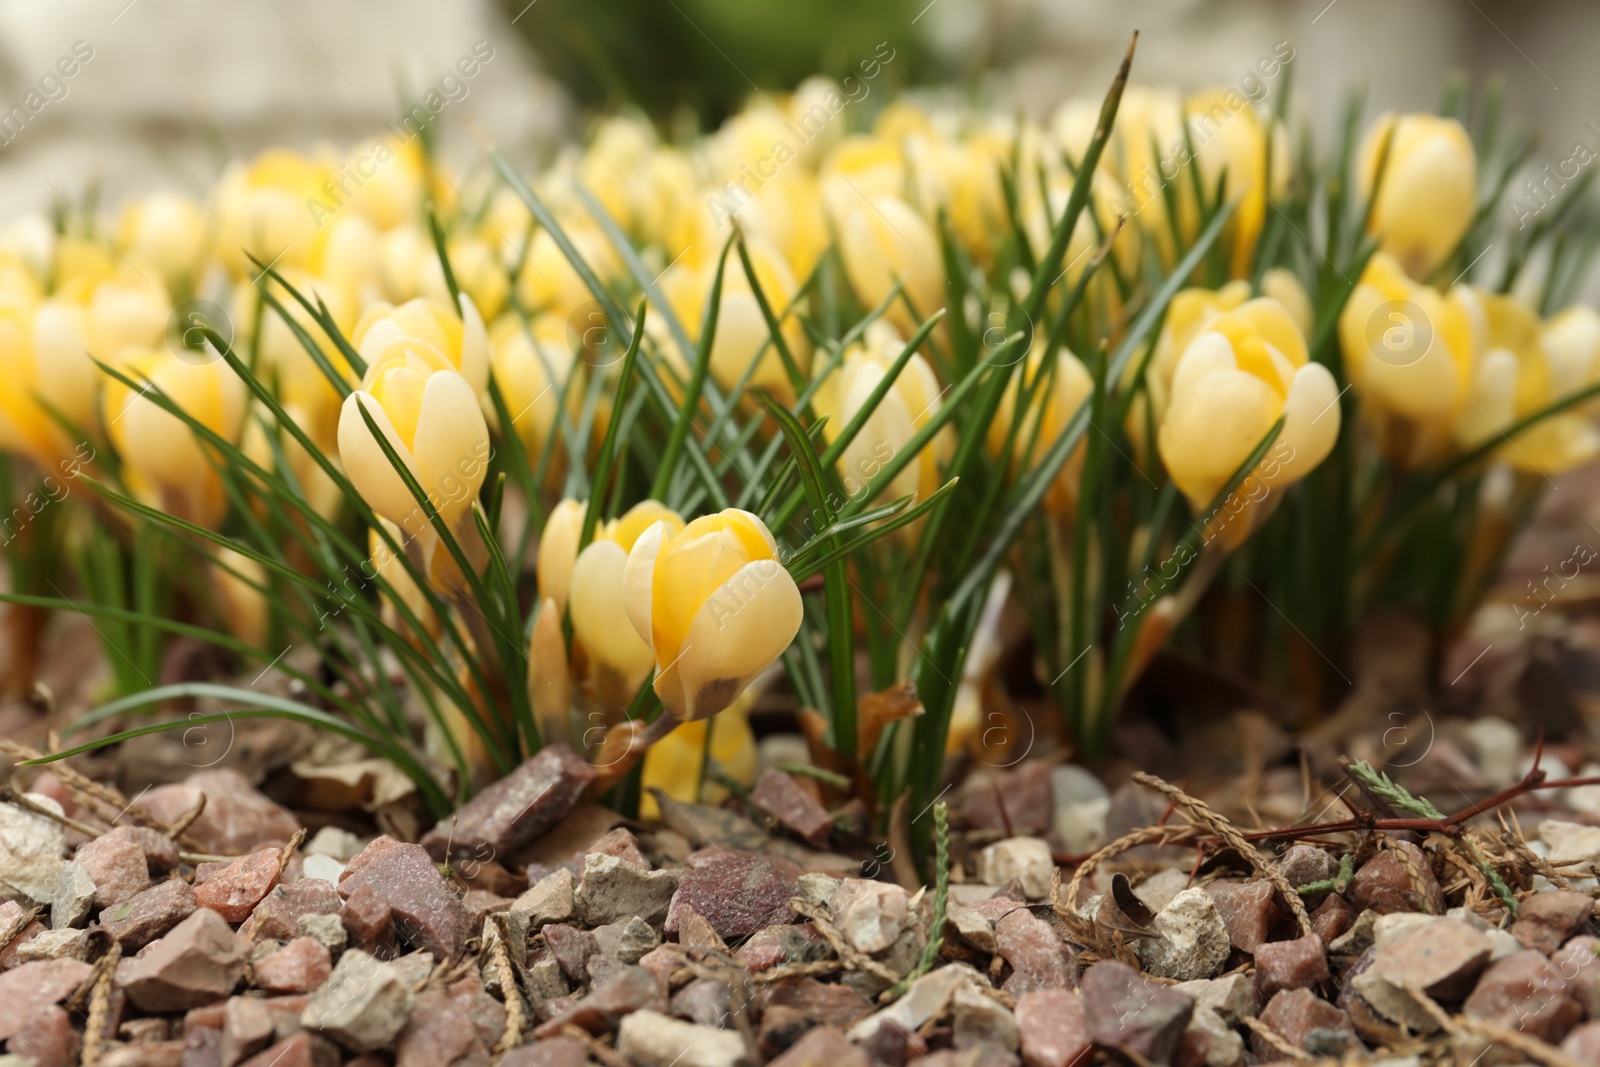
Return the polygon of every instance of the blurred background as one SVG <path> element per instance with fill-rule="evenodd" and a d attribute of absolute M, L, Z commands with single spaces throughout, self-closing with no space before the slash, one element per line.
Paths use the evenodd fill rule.
<path fill-rule="evenodd" d="M 1600 5 L 1489 0 L 877 0 L 297 0 L 0 0 L 0 115 L 0 185 L 6 218 L 84 194 L 86 174 L 108 201 L 181 180 L 199 191 L 211 183 L 223 158 L 251 154 L 270 144 L 353 143 L 395 121 L 477 47 L 493 53 L 451 96 L 439 127 L 444 155 L 468 166 L 488 138 L 532 162 L 566 137 L 582 134 L 586 117 L 608 105 L 633 104 L 649 112 L 666 131 L 717 120 L 755 89 L 784 89 L 817 70 L 840 78 L 886 42 L 894 54 L 864 115 L 888 98 L 882 87 L 937 84 L 1044 118 L 1070 94 L 1101 94 L 1133 29 L 1142 30 L 1133 81 L 1189 87 L 1235 84 L 1284 41 L 1293 49 L 1294 111 L 1324 130 L 1336 124 L 1348 89 L 1366 88 L 1369 109 L 1436 107 L 1452 73 L 1506 78 L 1510 113 L 1544 132 L 1533 168 L 1568 158 L 1577 142 L 1600 147 L 1600 68 L 1587 53 L 1600 35 Z M 70 78 L 56 73 L 69 55 L 81 60 Z"/>

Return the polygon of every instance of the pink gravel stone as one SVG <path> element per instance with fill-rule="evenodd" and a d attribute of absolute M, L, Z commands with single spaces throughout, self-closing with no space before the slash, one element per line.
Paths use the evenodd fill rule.
<path fill-rule="evenodd" d="M 769 768 L 761 777 L 751 795 L 752 801 L 761 812 L 816 847 L 826 847 L 833 825 L 833 819 L 819 801 L 790 775 L 775 768 Z"/>
<path fill-rule="evenodd" d="M 1050 924 L 1037 918 L 1025 908 L 1012 911 L 994 924 L 994 931 L 998 952 L 1014 970 L 1002 987 L 1006 992 L 1016 995 L 1067 987 L 1076 979 L 1076 956 Z"/>
<path fill-rule="evenodd" d="M 570 811 L 585 787 L 593 780 L 597 771 L 562 742 L 549 745 L 504 777 L 476 794 L 455 816 L 440 823 L 423 838 L 423 846 L 434 859 L 445 862 L 447 848 L 456 856 L 476 857 L 508 855 L 546 832 Z"/>
<path fill-rule="evenodd" d="M 819 1026 L 809 1030 L 785 1052 L 769 1062 L 768 1067 L 870 1067 L 872 1060 L 865 1050 L 849 1042 L 841 1030 L 828 1026 Z"/>
<path fill-rule="evenodd" d="M 64 1008 L 52 1004 L 38 1010 L 24 1022 L 23 1028 L 11 1038 L 7 1046 L 9 1052 L 30 1061 L 33 1067 L 74 1067 L 78 1062 L 81 1049 L 81 1037 L 73 1027 L 71 1016 Z"/>
<path fill-rule="evenodd" d="M 95 905 L 103 909 L 119 903 L 150 887 L 150 873 L 145 853 L 134 827 L 120 826 L 101 836 L 86 842 L 77 849 L 74 858 L 90 876 L 95 886 Z"/>
<path fill-rule="evenodd" d="M 687 904 L 708 921 L 717 934 L 726 940 L 746 938 L 771 925 L 786 923 L 792 917 L 789 901 L 798 894 L 799 867 L 785 859 L 722 849 L 709 849 L 691 854 L 669 906 L 664 929 L 669 937 L 678 934 L 677 912 Z"/>
<path fill-rule="evenodd" d="M 1583 1007 L 1570 995 L 1568 979 L 1541 953 L 1531 949 L 1506 956 L 1489 965 L 1461 1009 L 1467 1016 L 1496 1023 L 1523 1032 L 1550 1043 L 1559 1043 L 1583 1017 Z"/>
<path fill-rule="evenodd" d="M 321 879 L 301 879 L 296 881 L 278 884 L 263 898 L 243 926 L 243 930 L 256 940 L 270 939 L 286 941 L 299 936 L 298 919 L 305 914 L 338 914 L 341 910 L 341 900 L 333 884 Z"/>
<path fill-rule="evenodd" d="M 4 1010 L 0 1010 L 0 1040 L 10 1039 L 21 1033 L 32 1017 L 43 1009 L 67 999 L 88 976 L 92 969 L 89 964 L 69 959 L 57 959 L 23 964 L 0 975 L 0 1005 L 4 1005 Z"/>
<path fill-rule="evenodd" d="M 1330 978 L 1323 941 L 1314 933 L 1301 938 L 1289 941 L 1269 942 L 1259 946 L 1255 955 L 1257 988 L 1263 998 L 1269 999 L 1281 990 L 1309 988 Z"/>
<path fill-rule="evenodd" d="M 1259 1017 L 1261 1022 L 1293 1044 L 1304 1049 L 1313 1043 L 1321 1044 L 1325 1039 L 1341 1033 L 1355 1035 L 1349 1013 L 1318 997 L 1308 989 L 1295 989 L 1278 992 L 1262 1011 Z M 1267 1057 L 1279 1055 L 1264 1039 L 1255 1034 L 1251 1040 L 1258 1056 Z"/>
<path fill-rule="evenodd" d="M 197 906 L 215 911 L 231 923 L 243 923 L 277 883 L 283 854 L 277 849 L 265 849 L 236 860 L 217 872 L 194 892 Z"/>
<path fill-rule="evenodd" d="M 266 991 L 276 993 L 300 993 L 313 991 L 328 979 L 332 966 L 330 954 L 326 946 L 312 938 L 300 937 L 290 941 L 281 948 L 256 961 L 253 968 L 256 986 Z"/>
<path fill-rule="evenodd" d="M 1048 989 L 1025 993 L 1016 1001 L 1015 1016 L 1020 1034 L 1021 1053 L 1025 1067 L 1070 1067 L 1088 1060 L 1092 1052 L 1087 1020 L 1081 995 L 1064 989 Z"/>
<path fill-rule="evenodd" d="M 417 996 L 410 1018 L 396 1039 L 396 1067 L 465 1067 L 475 1064 L 487 1067 L 490 1053 L 480 1039 L 466 1004 L 439 990 L 428 990 Z"/>
<path fill-rule="evenodd" d="M 299 827 L 295 821 L 235 770 L 220 769 L 199 772 L 182 783 L 157 787 L 140 799 L 138 806 L 166 824 L 175 823 L 193 809 L 203 793 L 206 798 L 206 808 L 184 833 L 205 851 L 225 855 L 237 855 L 271 844 L 286 844 Z"/>
<path fill-rule="evenodd" d="M 1346 895 L 1350 903 L 1358 912 L 1369 908 L 1381 914 L 1405 911 L 1425 911 L 1435 915 L 1445 912 L 1443 893 L 1432 871 L 1430 860 L 1418 847 L 1408 842 L 1401 841 L 1394 844 L 1409 856 L 1409 863 L 1403 863 L 1390 848 L 1379 852 L 1356 872 Z M 1422 899 L 1416 893 L 1419 885 L 1422 891 Z"/>
<path fill-rule="evenodd" d="M 394 954 L 395 946 L 392 909 L 369 884 L 360 884 L 347 898 L 341 911 L 341 920 L 351 945 L 385 960 Z"/>
<path fill-rule="evenodd" d="M 1265 880 L 1245 882 L 1213 882 L 1206 887 L 1228 931 L 1231 945 L 1242 952 L 1253 954 L 1266 939 L 1272 929 L 1285 915 L 1275 900 L 1273 884 Z"/>
<path fill-rule="evenodd" d="M 407 942 L 431 952 L 439 961 L 459 959 L 469 935 L 467 912 L 422 845 L 403 844 L 385 835 L 376 839 L 351 860 L 340 880 L 339 893 L 347 898 L 365 885 L 389 906 L 397 933 Z"/>
<path fill-rule="evenodd" d="M 195 892 L 182 879 L 173 879 L 157 885 L 103 911 L 100 916 L 100 924 L 112 938 L 122 945 L 125 953 L 130 953 L 161 937 L 196 910 Z"/>
<path fill-rule="evenodd" d="M 1548 955 L 1552 953 L 1584 924 L 1593 911 L 1594 900 L 1587 894 L 1568 890 L 1553 889 L 1533 894 L 1522 901 L 1518 918 L 1510 928 L 1512 934 L 1524 948 L 1537 950 Z"/>
<path fill-rule="evenodd" d="M 223 998 L 231 993 L 244 973 L 247 950 L 222 917 L 210 909 L 200 909 L 139 955 L 123 961 L 117 968 L 117 978 L 134 1005 L 146 1011 L 160 1013 L 183 1010 Z"/>

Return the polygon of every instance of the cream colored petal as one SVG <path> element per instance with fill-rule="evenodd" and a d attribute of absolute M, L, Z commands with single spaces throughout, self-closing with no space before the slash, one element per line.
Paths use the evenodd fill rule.
<path fill-rule="evenodd" d="M 573 568 L 570 598 L 570 614 L 575 634 L 594 659 L 620 673 L 625 681 L 625 690 L 636 690 L 653 664 L 654 657 L 650 646 L 635 632 L 624 597 L 624 572 L 629 558 L 621 546 L 611 541 L 596 541 L 587 546 L 579 555 Z"/>
<path fill-rule="evenodd" d="M 668 533 L 668 522 L 659 519 L 641 534 L 628 556 L 624 570 L 623 599 L 629 620 L 634 629 L 647 645 L 652 645 L 652 609 L 654 566 Z"/>
<path fill-rule="evenodd" d="M 541 533 L 536 557 L 536 574 L 540 595 L 555 602 L 560 610 L 565 611 L 569 592 L 572 568 L 576 558 L 586 503 L 569 498 L 558 503 L 549 516 Z"/>
<path fill-rule="evenodd" d="M 399 474 L 395 471 L 363 420 L 358 404 L 365 409 L 413 474 L 419 477 L 414 459 L 399 437 L 383 409 L 370 394 L 357 390 L 346 397 L 341 412 L 337 435 L 341 462 L 347 475 L 370 507 L 381 516 L 403 527 L 414 534 L 428 524 Z"/>
<path fill-rule="evenodd" d="M 1170 403 L 1177 404 L 1182 393 L 1215 372 L 1225 370 L 1238 370 L 1237 360 L 1227 338 L 1218 333 L 1208 332 L 1197 336 L 1180 356 L 1173 374 Z"/>
<path fill-rule="evenodd" d="M 798 633 L 803 615 L 802 599 L 795 581 L 781 565 L 771 560 L 747 563 L 700 608 L 691 624 L 678 661 L 666 672 L 680 675 L 684 706 L 683 717 L 688 720 L 703 718 L 725 709 L 755 677 L 785 651 Z"/>
<path fill-rule="evenodd" d="M 487 332 L 480 313 L 470 297 L 463 292 L 460 296 L 460 307 L 463 325 L 460 371 L 477 394 L 483 393 L 487 386 L 489 367 L 489 344 Z"/>
<path fill-rule="evenodd" d="M 1310 362 L 1296 371 L 1290 384 L 1284 411 L 1285 423 L 1278 440 L 1260 465 L 1269 485 L 1286 485 L 1301 479 L 1325 459 L 1336 444 L 1341 420 L 1338 386 L 1332 375 L 1324 365 Z"/>
<path fill-rule="evenodd" d="M 475 392 L 464 377 L 451 371 L 440 371 L 428 377 L 418 420 L 414 450 L 421 483 L 440 514 L 450 520 L 464 511 L 477 496 L 486 475 L 489 452 L 488 430 Z"/>
<path fill-rule="evenodd" d="M 539 607 L 530 639 L 529 655 L 530 669 L 528 679 L 530 703 L 543 740 L 547 744 L 562 741 L 571 741 L 570 686 L 567 652 L 561 629 L 561 607 L 552 599 L 546 598 Z"/>
<path fill-rule="evenodd" d="M 369 379 L 380 361 L 386 347 L 393 342 L 403 338 L 405 334 L 399 325 L 392 318 L 384 317 L 372 323 L 363 336 L 357 350 L 369 367 Z M 364 388 L 370 386 L 371 381 L 367 380 L 362 383 Z"/>

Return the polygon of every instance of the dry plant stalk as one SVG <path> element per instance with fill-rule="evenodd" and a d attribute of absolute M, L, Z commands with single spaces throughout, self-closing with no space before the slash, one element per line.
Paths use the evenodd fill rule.
<path fill-rule="evenodd" d="M 503 1055 L 520 1044 L 525 1023 L 522 996 L 517 984 L 506 945 L 511 939 L 509 924 L 503 915 L 498 917 L 497 929 L 500 936 L 494 941 L 493 958 L 506 1010 L 506 1025 L 504 1033 L 495 1051 Z"/>
<path fill-rule="evenodd" d="M 1275 864 L 1259 853 L 1237 828 L 1207 804 L 1156 776 L 1143 772 L 1137 772 L 1132 776 L 1134 781 L 1160 792 L 1186 811 L 1193 818 L 1219 837 L 1237 852 L 1261 875 L 1270 881 L 1285 900 L 1303 934 L 1311 934 L 1312 926 L 1309 914 L 1298 892 L 1288 881 Z"/>
<path fill-rule="evenodd" d="M 1065 893 L 1055 906 L 1056 913 L 1064 918 L 1076 915 L 1079 892 L 1084 881 L 1099 865 L 1132 848 L 1148 844 L 1167 845 L 1189 842 L 1204 836 L 1201 827 L 1190 825 L 1154 826 L 1135 830 L 1102 847 L 1079 864 Z"/>
<path fill-rule="evenodd" d="M 830 920 L 827 910 L 813 905 L 799 897 L 792 899 L 790 903 L 793 910 L 809 919 L 848 968 L 866 971 L 894 985 L 902 976 L 850 946 Z"/>

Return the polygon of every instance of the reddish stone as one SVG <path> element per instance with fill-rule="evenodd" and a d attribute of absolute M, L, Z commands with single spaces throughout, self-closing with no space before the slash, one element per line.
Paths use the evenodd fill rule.
<path fill-rule="evenodd" d="M 1336 875 L 1338 864 L 1332 855 L 1323 849 L 1308 845 L 1294 845 L 1285 851 L 1279 862 L 1279 871 L 1291 886 L 1298 887 L 1331 879 Z"/>
<path fill-rule="evenodd" d="M 247 950 L 221 916 L 209 909 L 200 909 L 136 957 L 123 960 L 117 969 L 117 979 L 137 1008 L 158 1013 L 183 1010 L 228 996 L 244 973 Z"/>
<path fill-rule="evenodd" d="M 1347 1034 L 1354 1038 L 1354 1028 L 1348 1013 L 1319 998 L 1308 989 L 1282 990 L 1274 996 L 1260 1014 L 1260 1021 L 1294 1045 L 1303 1049 L 1325 1048 L 1330 1038 L 1336 1040 L 1339 1034 Z M 1252 1044 L 1257 1055 L 1265 1058 L 1276 1055 L 1275 1050 L 1259 1035 L 1253 1035 Z"/>
<path fill-rule="evenodd" d="M 199 772 L 180 784 L 161 786 L 151 790 L 138 801 L 140 808 L 169 825 L 176 823 L 194 809 L 203 793 L 206 799 L 206 807 L 184 833 L 204 851 L 224 855 L 238 855 L 268 844 L 286 844 L 299 828 L 294 819 L 262 794 L 245 778 L 234 770 L 219 769 Z"/>
<path fill-rule="evenodd" d="M 11 939 L 9 944 L 0 953 L 0 971 L 10 970 L 25 961 L 18 959 L 19 951 L 26 943 L 39 934 L 47 931 L 49 927 L 41 921 L 35 920 L 30 922 Z"/>
<path fill-rule="evenodd" d="M 265 849 L 230 863 L 194 891 L 197 906 L 215 911 L 231 923 L 243 923 L 276 885 L 279 878 L 282 854 L 278 849 Z"/>
<path fill-rule="evenodd" d="M 872 1059 L 864 1049 L 851 1043 L 840 1030 L 829 1026 L 818 1026 L 809 1030 L 784 1053 L 769 1062 L 768 1067 L 870 1067 Z"/>
<path fill-rule="evenodd" d="M 1212 898 L 1218 913 L 1227 928 L 1232 946 L 1245 953 L 1254 954 L 1267 937 L 1274 926 L 1284 918 L 1285 912 L 1276 902 L 1274 885 L 1265 879 L 1247 882 L 1212 882 L 1205 887 Z"/>
<path fill-rule="evenodd" d="M 73 1027 L 71 1016 L 64 1008 L 54 1005 L 47 1005 L 25 1020 L 22 1029 L 9 1040 L 6 1051 L 30 1061 L 33 1067 L 74 1067 L 78 1062 L 81 1049 L 81 1037 Z"/>
<path fill-rule="evenodd" d="M 649 1010 L 665 1013 L 668 1007 L 667 999 L 655 977 L 645 968 L 624 966 L 608 981 L 602 984 L 591 993 L 552 1017 L 533 1032 L 537 1038 L 557 1035 L 565 1025 L 576 1025 L 594 1034 L 613 1031 L 625 1015 L 641 1010 Z"/>
<path fill-rule="evenodd" d="M 580 855 L 575 857 L 577 868 L 574 873 L 581 875 L 583 867 L 582 856 L 598 854 L 613 856 L 641 870 L 650 870 L 652 865 L 642 852 L 634 835 L 626 827 L 615 827 L 600 837 Z"/>
<path fill-rule="evenodd" d="M 1357 914 L 1339 894 L 1330 893 L 1311 914 L 1313 932 L 1319 936 L 1325 944 L 1334 940 L 1349 930 Z"/>
<path fill-rule="evenodd" d="M 1572 938 L 1551 956 L 1552 963 L 1568 982 L 1568 991 L 1584 1008 L 1586 1017 L 1600 1020 L 1600 938 L 1585 935 Z"/>
<path fill-rule="evenodd" d="M 833 819 L 819 801 L 790 775 L 775 768 L 769 768 L 762 776 L 751 794 L 751 800 L 760 811 L 811 844 L 819 848 L 827 845 L 833 824 Z"/>
<path fill-rule="evenodd" d="M 291 1035 L 263 1050 L 244 1062 L 239 1067 L 339 1067 L 339 1053 L 332 1045 L 319 1039 L 307 1032 L 298 1032 Z"/>
<path fill-rule="evenodd" d="M 587 1067 L 589 1060 L 587 1047 L 567 1037 L 553 1037 L 544 1040 L 522 1045 L 509 1051 L 500 1061 L 499 1067 Z"/>
<path fill-rule="evenodd" d="M 73 858 L 89 875 L 95 886 L 94 904 L 102 909 L 119 903 L 150 887 L 150 871 L 138 832 L 132 826 L 120 826 L 79 846 Z"/>
<path fill-rule="evenodd" d="M 455 856 L 479 857 L 508 854 L 546 832 L 570 811 L 585 787 L 595 778 L 596 770 L 562 742 L 548 745 L 509 774 L 478 793 L 451 818 L 440 823 L 423 838 L 423 846 L 436 860 L 445 861 L 447 848 Z"/>
<path fill-rule="evenodd" d="M 803 1017 L 815 1023 L 844 1029 L 875 1011 L 874 1005 L 855 989 L 842 983 L 823 983 L 813 978 L 805 977 L 783 981 L 770 986 L 763 1002 L 767 1009 L 780 1006 L 795 1010 Z"/>
<path fill-rule="evenodd" d="M 67 999 L 88 976 L 92 969 L 87 963 L 69 959 L 56 959 L 22 964 L 0 975 L 0 1004 L 5 1006 L 0 1013 L 0 1040 L 12 1038 L 21 1033 L 32 1017 L 47 1007 Z"/>
<path fill-rule="evenodd" d="M 1042 760 L 1028 759 L 1009 770 L 990 770 L 971 775 L 960 790 L 956 815 L 958 825 L 971 829 L 997 830 L 1011 836 L 1043 833 L 1052 827 L 1055 804 L 1050 782 L 1051 766 Z"/>
<path fill-rule="evenodd" d="M 469 932 L 466 911 L 422 846 L 401 843 L 382 835 L 351 860 L 340 880 L 339 893 L 347 898 L 365 885 L 390 907 L 396 932 L 407 942 L 431 952 L 438 960 L 457 960 L 463 952 Z"/>
<path fill-rule="evenodd" d="M 1518 917 L 1509 930 L 1524 948 L 1536 950 L 1549 956 L 1584 925 L 1592 913 L 1594 901 L 1588 894 L 1567 890 L 1552 889 L 1533 894 L 1522 901 Z"/>
<path fill-rule="evenodd" d="M 481 889 L 470 889 L 462 896 L 462 904 L 467 914 L 468 930 L 479 931 L 483 929 L 485 919 L 490 915 L 508 911 L 513 903 L 512 899 Z"/>
<path fill-rule="evenodd" d="M 180 1061 L 181 1067 L 221 1067 L 221 1051 L 222 1035 L 219 1028 L 206 1027 L 185 1030 L 183 1041 L 183 1050 Z"/>
<path fill-rule="evenodd" d="M 707 849 L 691 854 L 669 906 L 664 929 L 669 937 L 678 934 L 678 913 L 684 905 L 692 906 L 725 941 L 748 937 L 767 927 L 788 922 L 793 915 L 788 902 L 799 894 L 797 880 L 801 872 L 795 864 L 780 858 L 720 849 Z"/>
<path fill-rule="evenodd" d="M 506 1007 L 486 991 L 480 978 L 474 974 L 470 974 L 451 985 L 447 990 L 450 996 L 465 1007 L 478 1034 L 479 1040 L 488 1048 L 497 1047 L 504 1035 L 506 1022 Z"/>
<path fill-rule="evenodd" d="M 705 920 L 690 906 L 684 905 L 679 912 L 679 943 L 686 948 L 699 952 L 728 952 L 728 947 Z"/>
<path fill-rule="evenodd" d="M 1088 1060 L 1093 1051 L 1082 996 L 1064 989 L 1048 989 L 1025 993 L 1016 1000 L 1015 1016 L 1019 1031 L 1021 1056 L 1027 1067 L 1069 1067 Z"/>
<path fill-rule="evenodd" d="M 220 1054 L 223 1067 L 231 1067 L 271 1044 L 275 1034 L 273 1014 L 262 999 L 255 997 L 233 996 L 224 1003 L 223 1037 Z"/>
<path fill-rule="evenodd" d="M 1017 909 L 995 922 L 994 931 L 998 954 L 1012 967 L 1012 973 L 1002 987 L 1006 992 L 1016 996 L 1037 991 L 1064 988 L 1074 983 L 1077 971 L 1075 954 L 1050 924 L 1037 918 L 1027 909 Z"/>
<path fill-rule="evenodd" d="M 102 911 L 99 921 L 108 934 L 122 946 L 125 954 L 135 951 L 162 936 L 193 914 L 197 906 L 195 893 L 182 879 L 174 879 L 154 886 L 117 905 Z"/>
<path fill-rule="evenodd" d="M 395 947 L 392 909 L 369 884 L 360 884 L 347 897 L 340 915 L 350 944 L 383 960 L 393 956 Z"/>
<path fill-rule="evenodd" d="M 1593 1064 L 1600 1063 L 1600 1020 L 1579 1026 L 1570 1033 L 1560 1045 L 1560 1051 L 1576 1063 L 1585 1064 Z"/>
<path fill-rule="evenodd" d="M 410 1018 L 396 1039 L 396 1067 L 488 1067 L 489 1051 L 480 1039 L 466 1005 L 442 991 L 428 990 L 417 995 Z"/>
<path fill-rule="evenodd" d="M 286 941 L 300 936 L 299 917 L 311 914 L 340 914 L 341 899 L 332 883 L 319 878 L 303 879 L 276 885 L 260 902 L 242 926 L 242 930 L 255 940 L 269 939 Z"/>
<path fill-rule="evenodd" d="M 276 951 L 257 960 L 253 966 L 255 984 L 265 991 L 277 993 L 299 993 L 312 991 L 328 979 L 332 966 L 331 956 L 326 946 L 312 938 L 300 937 L 292 940 Z"/>
<path fill-rule="evenodd" d="M 1194 1001 L 1189 995 L 1149 981 L 1128 965 L 1115 961 L 1102 961 L 1086 970 L 1082 983 L 1082 1003 L 1092 1041 L 1099 1046 L 1128 1048 L 1153 1063 L 1166 1063 L 1171 1059 L 1192 1016 Z"/>
<path fill-rule="evenodd" d="M 1583 1008 L 1571 994 L 1566 977 L 1540 951 L 1524 950 L 1509 955 L 1491 964 L 1484 972 L 1462 1009 L 1467 1016 L 1488 1021 L 1529 1034 L 1551 1044 L 1558 1043 L 1583 1017 Z"/>
<path fill-rule="evenodd" d="M 577 983 L 587 982 L 589 961 L 599 953 L 599 945 L 594 933 L 569 924 L 551 924 L 544 927 L 542 933 L 550 953 L 568 979 Z"/>
<path fill-rule="evenodd" d="M 1403 850 L 1410 859 L 1404 864 L 1396 855 L 1393 848 L 1381 850 L 1357 871 L 1346 895 L 1352 906 L 1358 911 L 1370 909 L 1382 914 L 1406 911 L 1424 911 L 1437 916 L 1445 911 L 1443 893 L 1432 871 L 1430 860 L 1418 847 L 1408 842 L 1396 841 L 1393 847 Z M 1420 886 L 1423 895 L 1419 898 L 1417 890 Z"/>
<path fill-rule="evenodd" d="M 1269 999 L 1279 991 L 1311 987 L 1330 978 L 1323 941 L 1314 933 L 1295 940 L 1265 943 L 1259 946 L 1255 954 L 1256 984 L 1262 998 Z"/>

